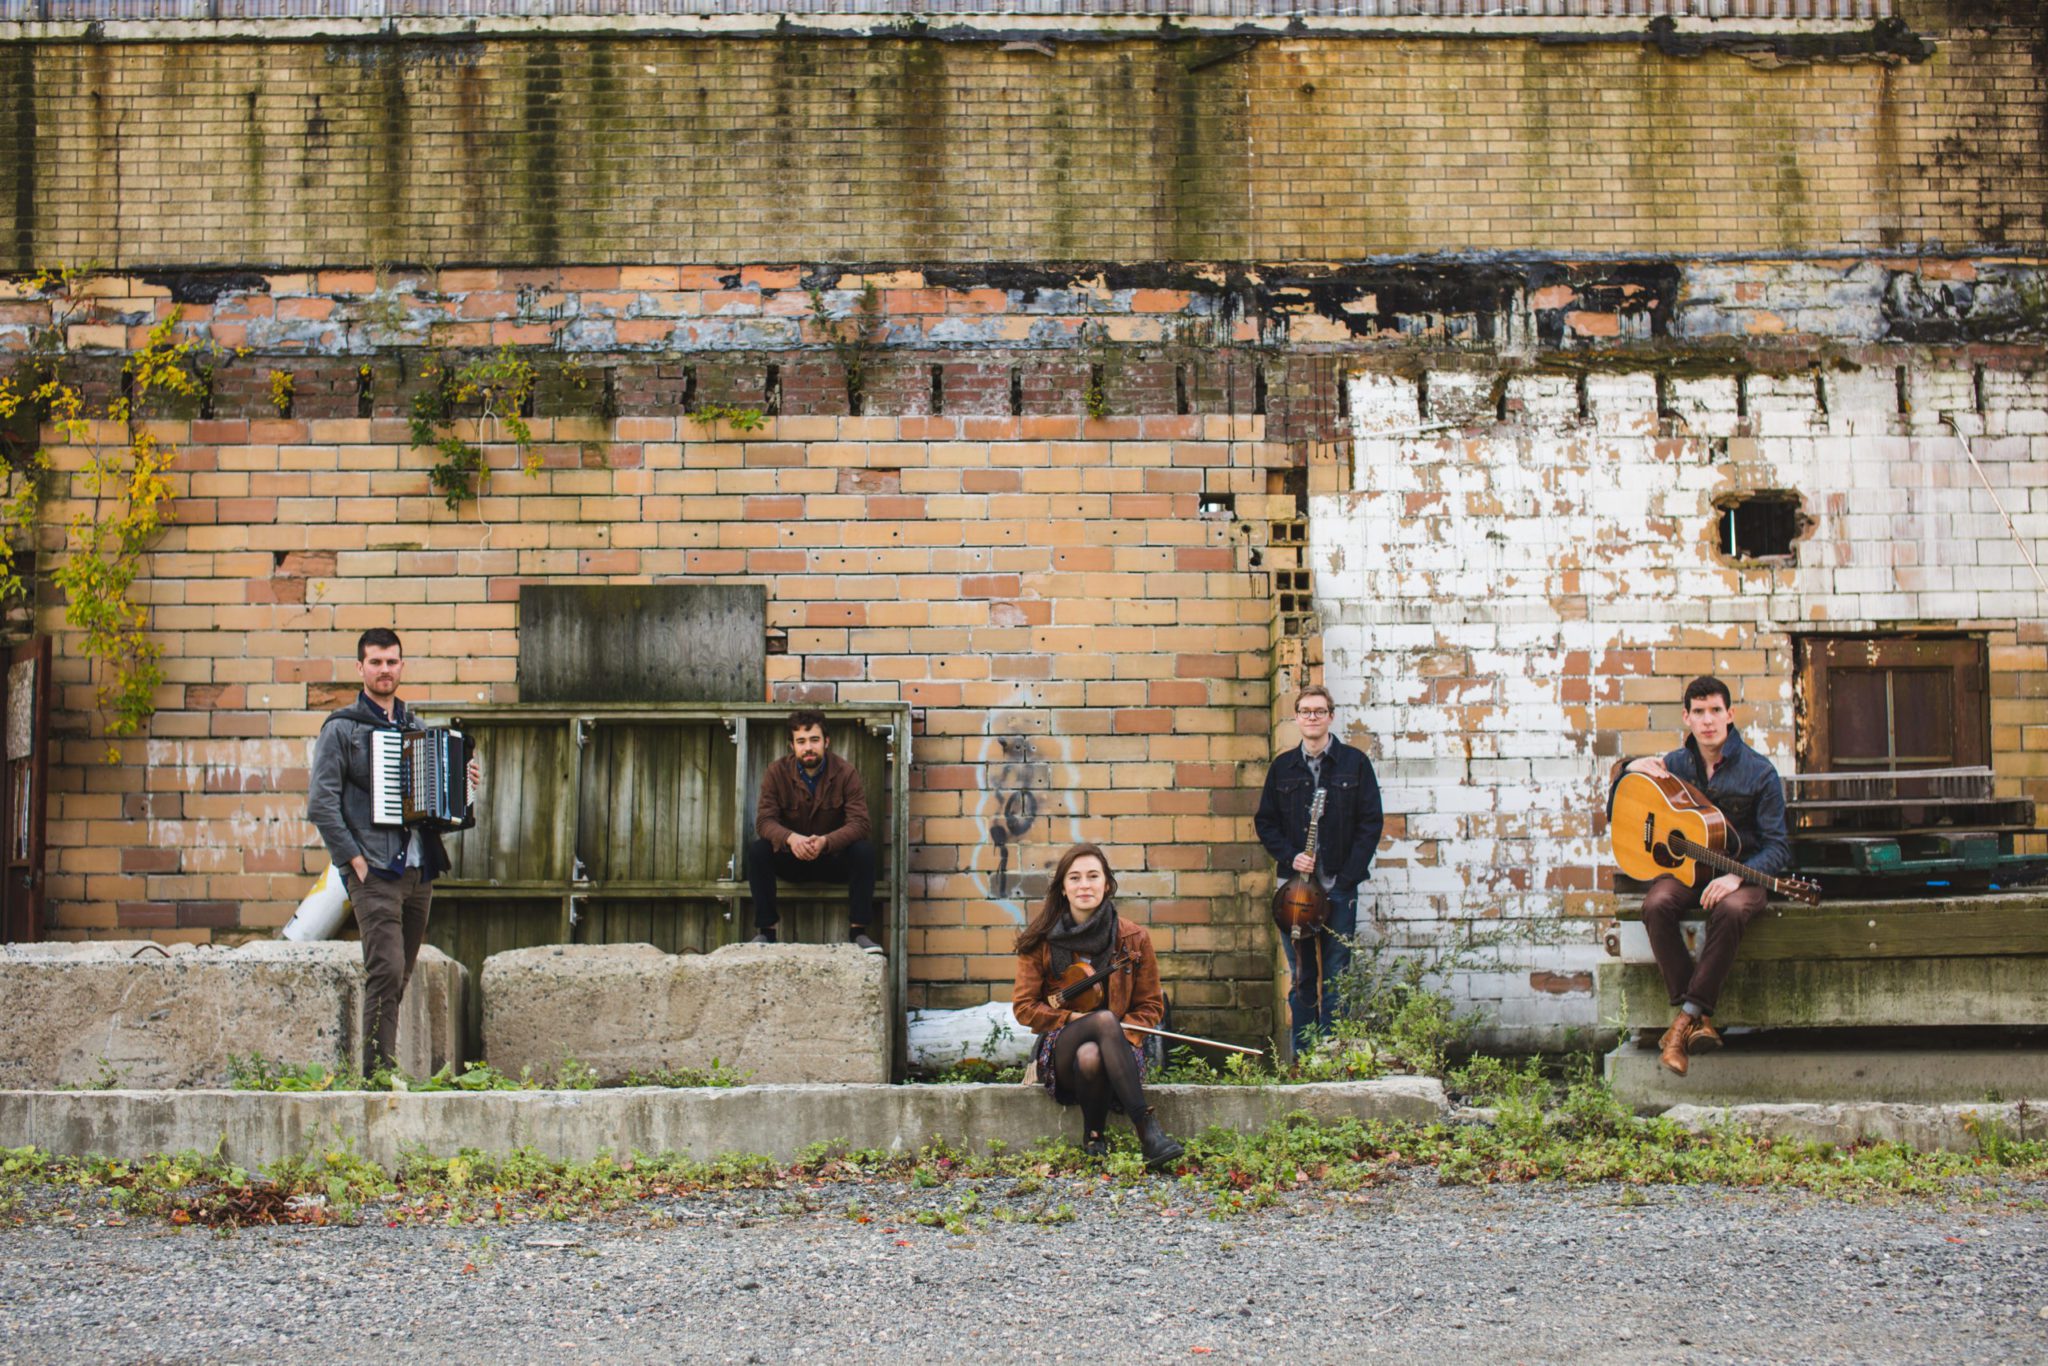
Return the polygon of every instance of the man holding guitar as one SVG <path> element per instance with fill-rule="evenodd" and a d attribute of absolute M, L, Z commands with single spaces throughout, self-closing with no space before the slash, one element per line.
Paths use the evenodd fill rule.
<path fill-rule="evenodd" d="M 1301 690 L 1295 701 L 1295 719 L 1302 743 L 1279 754 L 1269 767 L 1254 825 L 1262 843 L 1278 863 L 1280 880 L 1302 884 L 1279 895 L 1321 893 L 1328 905 L 1319 930 L 1285 938 L 1291 976 L 1289 1002 L 1297 1057 L 1306 1048 L 1311 1025 L 1326 1034 L 1334 1023 L 1335 994 L 1329 985 L 1351 960 L 1350 938 L 1356 933 L 1358 886 L 1366 878 L 1385 823 L 1373 764 L 1362 751 L 1330 737 L 1335 712 L 1330 692 L 1318 685 Z M 1319 792 L 1323 798 L 1317 818 L 1310 820 Z"/>
<path fill-rule="evenodd" d="M 1766 887 L 1736 872 L 1727 871 L 1697 886 L 1667 872 L 1655 878 L 1643 900 L 1642 920 L 1677 1014 L 1659 1044 L 1662 1064 L 1683 1077 L 1690 1055 L 1721 1046 L 1711 1016 L 1747 923 L 1766 905 Z M 1690 682 L 1683 693 L 1685 744 L 1662 758 L 1641 758 L 1627 765 L 1625 772 L 1680 780 L 1699 790 L 1725 818 L 1740 865 L 1724 858 L 1711 866 L 1739 866 L 1769 882 L 1792 863 L 1782 782 L 1773 764 L 1745 745 L 1731 722 L 1731 692 L 1720 679 L 1704 675 Z M 1696 905 L 1707 912 L 1706 932 L 1697 961 L 1687 949 L 1679 921 Z"/>

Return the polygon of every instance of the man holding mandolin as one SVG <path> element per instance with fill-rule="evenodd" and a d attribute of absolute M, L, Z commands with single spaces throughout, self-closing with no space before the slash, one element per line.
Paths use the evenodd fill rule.
<path fill-rule="evenodd" d="M 1690 1055 L 1721 1046 L 1711 1018 L 1746 925 L 1766 904 L 1766 888 L 1799 881 L 1775 877 L 1792 865 L 1783 784 L 1774 765 L 1745 745 L 1731 721 L 1731 694 L 1720 679 L 1703 675 L 1689 683 L 1683 693 L 1685 744 L 1662 758 L 1640 758 L 1627 765 L 1616 792 L 1631 773 L 1690 785 L 1710 803 L 1702 814 L 1717 811 L 1741 861 L 1702 848 L 1715 841 L 1652 839 L 1652 853 L 1664 851 L 1657 864 L 1670 869 L 1655 876 L 1642 902 L 1642 920 L 1677 1014 L 1658 1044 L 1663 1065 L 1683 1077 Z M 1707 925 L 1697 962 L 1687 948 L 1679 921 L 1695 905 L 1707 911 Z M 1617 850 L 1645 819 L 1629 812 L 1618 799 L 1613 805 Z M 1693 859 L 1723 871 L 1709 881 Z M 1676 796 L 1681 804 L 1693 796 L 1680 790 Z"/>
<path fill-rule="evenodd" d="M 1278 863 L 1282 885 L 1274 897 L 1274 916 L 1284 935 L 1292 981 L 1288 996 L 1297 1056 L 1306 1048 L 1311 1026 L 1327 1035 L 1334 1021 L 1336 999 L 1331 984 L 1351 959 L 1350 940 L 1356 931 L 1358 887 L 1367 877 L 1385 822 L 1373 764 L 1362 751 L 1330 737 L 1335 714 L 1331 694 L 1319 685 L 1303 689 L 1295 700 L 1295 720 L 1302 743 L 1277 755 L 1268 770 L 1254 824 L 1261 841 Z"/>

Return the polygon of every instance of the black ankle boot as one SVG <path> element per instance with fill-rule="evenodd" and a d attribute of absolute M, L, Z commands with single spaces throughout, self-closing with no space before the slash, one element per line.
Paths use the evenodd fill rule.
<path fill-rule="evenodd" d="M 1102 1131 L 1085 1130 L 1082 1148 L 1085 1155 L 1092 1157 L 1106 1156 L 1109 1146 L 1105 1135 Z"/>
<path fill-rule="evenodd" d="M 1183 1156 L 1184 1147 L 1164 1131 L 1157 1118 L 1155 1108 L 1148 1106 L 1133 1122 L 1140 1141 L 1142 1154 L 1147 1167 L 1158 1171 Z"/>

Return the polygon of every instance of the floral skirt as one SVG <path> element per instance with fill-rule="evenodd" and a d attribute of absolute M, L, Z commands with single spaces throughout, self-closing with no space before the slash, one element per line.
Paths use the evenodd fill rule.
<path fill-rule="evenodd" d="M 1060 1025 L 1040 1036 L 1033 1058 L 1039 1083 L 1050 1097 L 1063 1106 L 1076 1104 L 1076 1098 L 1069 1089 L 1063 1095 L 1056 1072 L 1056 1051 L 1057 1041 L 1068 1026 Z M 1142 1075 L 1146 1067 L 1147 1060 L 1144 1051 L 1135 1045 L 1129 1045 Z M 1122 1114 L 1122 1108 L 1112 1094 L 1111 1111 Z M 1120 1035 L 1128 1045 L 1128 1038 Z"/>

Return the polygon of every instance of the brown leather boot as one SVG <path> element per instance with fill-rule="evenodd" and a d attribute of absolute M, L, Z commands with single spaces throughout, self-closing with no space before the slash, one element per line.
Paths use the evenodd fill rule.
<path fill-rule="evenodd" d="M 1695 1055 L 1722 1047 L 1722 1038 L 1713 1027 L 1711 1016 L 1703 1015 L 1697 1018 L 1687 1044 L 1688 1052 Z"/>
<path fill-rule="evenodd" d="M 1695 1028 L 1695 1018 L 1681 1010 L 1659 1041 L 1660 1063 L 1680 1077 L 1686 1076 L 1689 1066 L 1688 1044 Z"/>

